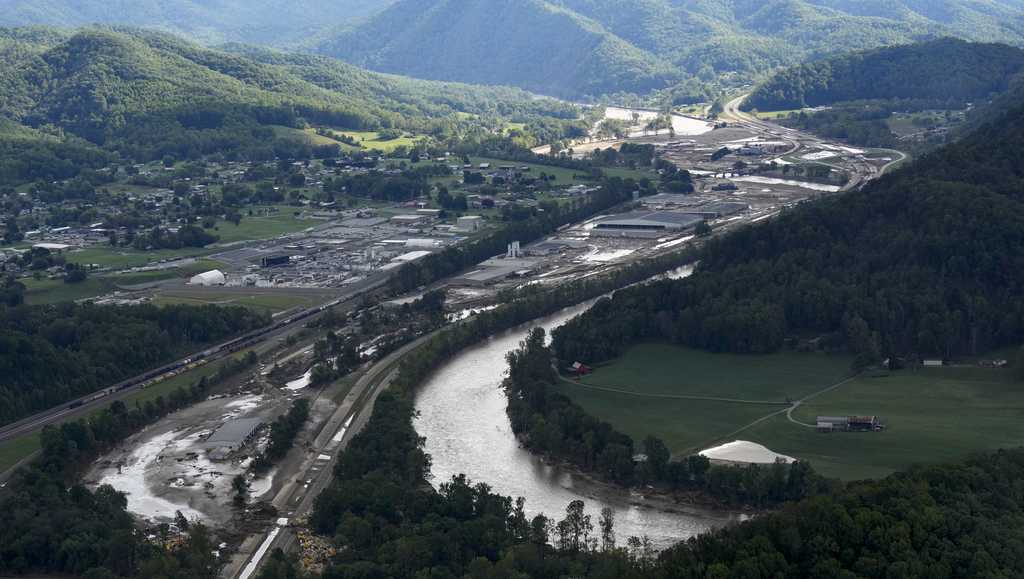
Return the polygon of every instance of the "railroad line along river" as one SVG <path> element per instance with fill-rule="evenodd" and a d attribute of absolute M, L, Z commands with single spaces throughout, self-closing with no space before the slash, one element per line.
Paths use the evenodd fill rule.
<path fill-rule="evenodd" d="M 525 499 L 529 517 L 541 513 L 559 521 L 563 516 L 567 505 L 575 499 L 583 499 L 595 523 L 602 508 L 611 506 L 616 516 L 616 535 L 621 546 L 629 536 L 648 536 L 656 547 L 663 548 L 690 537 L 747 518 L 742 513 L 683 505 L 645 506 L 641 494 L 594 483 L 561 467 L 548 464 L 518 444 L 506 414 L 506 397 L 500 386 L 507 367 L 504 355 L 518 346 L 531 328 L 542 327 L 549 332 L 585 310 L 594 302 L 587 302 L 505 332 L 461 353 L 440 368 L 421 386 L 416 398 L 416 429 L 426 439 L 425 448 L 432 458 L 433 484 L 438 485 L 461 473 L 478 482 L 486 483 L 499 493 Z"/>

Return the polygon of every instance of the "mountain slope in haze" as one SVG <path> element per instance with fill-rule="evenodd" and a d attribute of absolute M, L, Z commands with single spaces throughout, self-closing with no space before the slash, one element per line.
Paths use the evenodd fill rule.
<path fill-rule="evenodd" d="M 127 157 L 191 156 L 255 145 L 269 139 L 258 126 L 277 125 L 300 128 L 307 123 L 354 129 L 398 128 L 426 131 L 452 123 L 456 112 L 513 117 L 546 116 L 572 119 L 578 114 L 572 106 L 535 97 L 518 89 L 438 83 L 372 73 L 332 59 L 234 47 L 235 53 L 208 49 L 168 34 L 121 29 L 91 28 L 69 35 L 47 30 L 0 29 L 0 114 L 11 121 L 49 133 L 65 133 L 123 151 Z"/>
<path fill-rule="evenodd" d="M 484 84 L 511 84 L 554 96 L 595 95 L 623 90 L 643 92 L 665 87 L 680 79 L 680 74 L 666 62 L 607 31 L 597 22 L 543 0 L 405 0 L 394 5 L 364 25 L 321 45 L 319 51 L 372 69 L 424 78 L 467 81 Z"/>
<path fill-rule="evenodd" d="M 590 96 L 617 91 L 645 92 L 669 83 L 681 73 L 709 78 L 724 73 L 752 74 L 828 54 L 913 42 L 944 36 L 1019 44 L 1024 42 L 1024 8 L 1019 0 L 944 0 L 934 3 L 915 0 L 650 0 L 400 0 L 359 26 L 347 28 L 315 47 L 317 51 L 375 69 L 420 77 L 515 85 L 558 96 Z"/>
<path fill-rule="evenodd" d="M 356 22 L 386 7 L 389 0 L 245 0 L 0 0 L 0 26 L 48 25 L 66 27 L 77 27 L 94 24 L 115 24 L 151 28 L 187 35 L 200 41 L 216 43 L 229 41 L 284 46 L 300 44 L 324 29 L 327 22 L 335 26 Z"/>
<path fill-rule="evenodd" d="M 884 48 L 849 54 L 800 65 L 778 72 L 759 86 L 746 101 L 745 108 L 769 111 L 831 105 L 846 101 L 882 99 L 918 99 L 962 104 L 1008 90 L 1017 76 L 1024 70 L 1024 51 L 1007 45 L 970 43 L 954 39 L 942 39 L 925 43 Z"/>

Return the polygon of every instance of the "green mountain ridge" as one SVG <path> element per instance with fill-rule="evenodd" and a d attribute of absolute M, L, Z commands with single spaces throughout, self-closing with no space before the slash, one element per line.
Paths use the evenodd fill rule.
<path fill-rule="evenodd" d="M 786 69 L 777 73 L 758 86 L 745 103 L 746 109 L 785 110 L 836 104 L 844 101 L 910 99 L 956 102 L 961 105 L 1008 90 L 1024 69 L 1024 51 L 1007 45 L 972 43 L 949 38 L 918 44 L 883 48 L 843 55 Z"/>
<path fill-rule="evenodd" d="M 854 2 L 835 0 L 529 0 L 399 0 L 360 26 L 350 27 L 312 49 L 378 70 L 428 78 L 509 84 L 564 98 L 592 97 L 615 92 L 646 93 L 697 76 L 706 80 L 725 74 L 737 73 L 749 78 L 770 69 L 833 54 L 896 44 L 906 44 L 945 36 L 1019 44 L 1024 40 L 1024 24 L 1020 0 L 943 0 L 940 7 L 912 0 Z"/>
<path fill-rule="evenodd" d="M 739 75 L 739 81 L 752 79 L 774 68 L 846 52 L 952 36 L 972 41 L 1024 44 L 1024 3 L 1020 0 L 351 0 L 256 1 L 244 4 L 235 0 L 173 0 L 169 3 L 80 0 L 0 0 L 0 25 L 17 26 L 39 24 L 74 27 L 92 23 L 128 25 L 178 33 L 206 43 L 242 43 L 291 48 L 338 58 L 375 70 L 428 79 L 517 86 L 542 94 L 574 99 L 622 92 L 643 94 L 696 79 L 706 80 Z"/>
<path fill-rule="evenodd" d="M 104 165 L 110 161 L 93 146 L 139 162 L 169 157 L 181 159 L 217 154 L 254 160 L 294 155 L 312 144 L 297 131 L 277 131 L 274 127 L 301 129 L 311 125 L 353 130 L 395 129 L 427 134 L 457 134 L 467 122 L 464 116 L 517 120 L 544 119 L 557 132 L 560 122 L 577 118 L 576 107 L 548 99 L 541 99 L 520 89 L 424 81 L 366 71 L 333 59 L 239 46 L 216 51 L 165 33 L 133 29 L 92 27 L 70 34 L 50 29 L 0 29 L 0 148 L 5 152 L 0 167 L 0 182 L 17 182 L 33 178 L 59 179 L 76 174 L 76 168 Z M 29 154 L 16 153 L 28 141 L 35 149 Z"/>

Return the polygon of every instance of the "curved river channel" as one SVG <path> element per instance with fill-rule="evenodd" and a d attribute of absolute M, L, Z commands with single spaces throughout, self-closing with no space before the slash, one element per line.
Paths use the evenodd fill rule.
<path fill-rule="evenodd" d="M 460 473 L 477 482 L 484 482 L 501 494 L 525 498 L 528 517 L 541 513 L 559 521 L 563 516 L 567 505 L 576 498 L 584 500 L 596 528 L 600 510 L 610 506 L 615 512 L 615 533 L 621 546 L 629 536 L 647 536 L 657 548 L 664 548 L 697 534 L 748 518 L 741 513 L 675 505 L 654 508 L 644 505 L 640 495 L 594 483 L 559 467 L 547 464 L 519 445 L 512 432 L 506 412 L 506 396 L 499 386 L 507 368 L 505 354 L 517 347 L 531 328 L 541 326 L 548 332 L 586 310 L 592 302 L 587 302 L 505 332 L 462 352 L 435 372 L 420 389 L 416 398 L 416 430 L 426 439 L 425 448 L 432 458 L 433 485 L 437 485 Z"/>

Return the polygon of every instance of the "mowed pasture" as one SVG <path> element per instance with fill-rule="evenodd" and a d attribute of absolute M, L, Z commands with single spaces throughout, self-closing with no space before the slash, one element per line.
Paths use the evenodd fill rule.
<path fill-rule="evenodd" d="M 975 452 L 1024 445 L 1024 390 L 1009 370 L 972 367 L 904 370 L 885 377 L 850 376 L 850 357 L 789 353 L 760 356 L 715 354 L 662 344 L 644 344 L 633 348 L 622 358 L 601 366 L 577 384 L 565 380 L 554 387 L 574 399 L 589 412 L 639 440 L 650 434 L 661 437 L 675 454 L 683 454 L 735 439 L 755 441 L 777 452 L 809 461 L 822 474 L 847 480 L 880 477 L 916 464 L 955 461 Z M 860 415 L 879 415 L 888 428 L 878 433 L 819 433 L 812 426 L 819 415 Z M 838 387 L 808 399 L 792 412 L 793 422 L 787 418 L 788 401 L 799 400 L 841 383 Z"/>
<path fill-rule="evenodd" d="M 779 452 L 807 459 L 823 474 L 849 479 L 868 478 L 883 476 L 915 464 L 957 461 L 973 453 L 1024 445 L 1024 385 L 1014 379 L 1012 370 L 971 367 L 946 367 L 903 370 L 881 378 L 861 377 L 798 408 L 792 415 L 796 420 L 812 424 L 818 415 L 866 414 L 880 416 L 886 425 L 885 431 L 876 433 L 842 433 L 820 434 L 813 429 L 796 426 L 783 417 L 770 420 L 755 427 L 744 435 Z"/>

